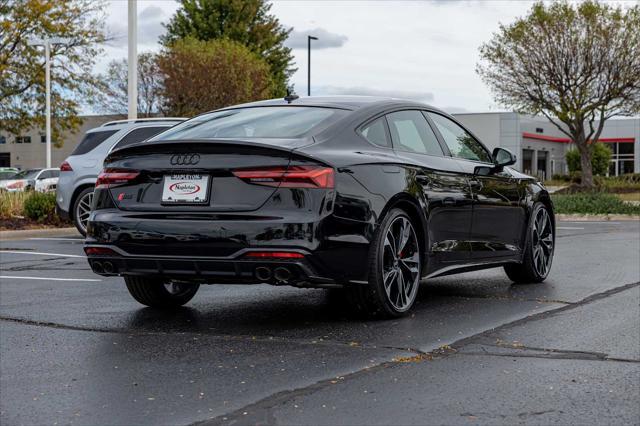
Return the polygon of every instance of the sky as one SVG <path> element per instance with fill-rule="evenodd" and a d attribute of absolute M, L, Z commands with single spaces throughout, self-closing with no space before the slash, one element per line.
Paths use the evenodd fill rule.
<path fill-rule="evenodd" d="M 297 94 L 307 95 L 307 34 L 319 37 L 312 45 L 311 95 L 331 95 L 348 94 L 388 96 L 418 100 L 452 112 L 474 112 L 501 111 L 505 109 L 493 101 L 493 96 L 475 72 L 479 57 L 479 47 L 497 31 L 501 23 L 508 24 L 518 17 L 525 15 L 533 2 L 525 1 L 434 0 L 430 1 L 274 1 L 271 11 L 285 27 L 293 29 L 286 44 L 293 49 L 296 71 L 292 79 Z M 170 0 L 139 1 L 138 6 L 138 52 L 159 50 L 158 38 L 164 31 L 162 23 L 167 23 L 179 6 L 177 2 Z M 103 72 L 109 61 L 127 57 L 127 1 L 114 0 L 108 3 L 107 31 L 115 38 L 105 48 L 104 55 L 97 60 L 96 71 Z"/>

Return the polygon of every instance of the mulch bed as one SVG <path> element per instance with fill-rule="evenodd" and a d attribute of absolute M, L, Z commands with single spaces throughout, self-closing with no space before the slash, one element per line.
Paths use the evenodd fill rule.
<path fill-rule="evenodd" d="M 67 227 L 71 225 L 66 222 L 61 222 L 53 224 L 49 223 L 41 223 L 25 218 L 0 218 L 0 231 L 19 230 L 43 229 L 52 228 L 56 228 Z"/>

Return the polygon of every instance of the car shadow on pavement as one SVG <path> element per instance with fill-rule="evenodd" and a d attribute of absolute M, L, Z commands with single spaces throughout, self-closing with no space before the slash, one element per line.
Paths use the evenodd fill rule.
<path fill-rule="evenodd" d="M 380 320 L 370 319 L 356 313 L 341 290 L 309 290 L 274 288 L 272 292 L 262 290 L 259 297 L 252 298 L 245 294 L 234 298 L 213 286 L 197 296 L 190 305 L 169 311 L 144 308 L 133 311 L 125 321 L 126 329 L 153 332 L 190 332 L 227 335 L 272 336 L 284 336 L 304 339 L 320 336 L 344 340 L 344 336 L 352 334 L 347 330 L 367 328 L 367 324 L 376 324 L 376 328 L 412 327 L 416 320 L 440 321 L 439 316 L 457 310 L 472 314 L 475 310 L 482 310 L 488 299 L 509 299 L 511 292 L 511 283 L 506 279 L 479 284 L 474 280 L 462 280 L 458 279 L 433 280 L 422 284 L 416 302 L 411 313 L 405 317 L 391 320 Z"/>

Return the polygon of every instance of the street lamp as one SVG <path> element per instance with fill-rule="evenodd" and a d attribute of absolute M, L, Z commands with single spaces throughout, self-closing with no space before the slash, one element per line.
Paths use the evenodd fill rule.
<path fill-rule="evenodd" d="M 137 7 L 136 0 L 128 0 L 128 119 L 132 120 L 137 118 Z"/>
<path fill-rule="evenodd" d="M 57 37 L 50 37 L 43 39 L 30 39 L 27 43 L 31 46 L 44 46 L 45 54 L 45 92 L 46 100 L 45 99 L 46 106 L 45 117 L 46 125 L 45 123 L 46 143 L 46 167 L 51 169 L 51 103 L 50 94 L 51 90 L 50 85 L 50 55 L 51 45 L 68 43 L 72 39 Z"/>
<path fill-rule="evenodd" d="M 310 35 L 308 35 L 308 96 L 312 95 L 311 94 L 310 86 L 311 80 L 311 40 L 318 40 L 318 38 Z"/>

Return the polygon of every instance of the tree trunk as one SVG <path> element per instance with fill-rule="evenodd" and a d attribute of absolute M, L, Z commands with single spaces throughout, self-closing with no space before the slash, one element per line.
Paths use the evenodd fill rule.
<path fill-rule="evenodd" d="M 592 189 L 595 187 L 593 179 L 593 173 L 591 159 L 591 148 L 588 144 L 584 137 L 578 137 L 573 140 L 580 154 L 581 158 L 581 187 L 585 189 Z"/>

